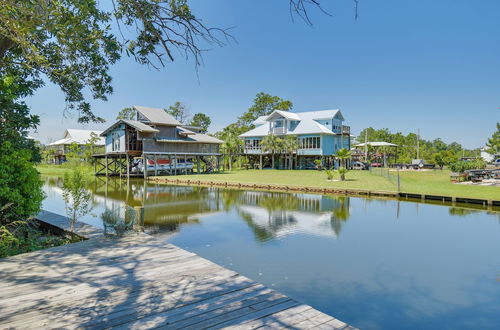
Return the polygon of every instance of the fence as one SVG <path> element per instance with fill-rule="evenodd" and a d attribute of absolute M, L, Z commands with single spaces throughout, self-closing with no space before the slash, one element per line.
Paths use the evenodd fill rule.
<path fill-rule="evenodd" d="M 394 185 L 397 192 L 401 192 L 401 182 L 399 174 L 399 169 L 394 169 L 378 167 L 370 167 L 369 170 L 371 174 L 381 176 L 389 180 Z"/>

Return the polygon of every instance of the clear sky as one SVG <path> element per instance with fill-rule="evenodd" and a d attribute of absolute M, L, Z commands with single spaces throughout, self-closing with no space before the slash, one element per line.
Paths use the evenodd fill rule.
<path fill-rule="evenodd" d="M 359 0 L 359 17 L 355 21 L 353 1 L 347 0 L 322 0 L 324 7 L 333 16 L 328 16 L 311 7 L 310 14 L 314 24 L 311 28 L 298 18 L 292 20 L 288 8 L 288 0 L 194 0 L 191 5 L 195 14 L 213 26 L 232 27 L 231 33 L 238 40 L 222 48 L 207 46 L 212 49 L 204 55 L 204 62 L 197 75 L 192 61 L 185 61 L 182 56 L 160 71 L 141 66 L 126 58 L 112 68 L 115 92 L 107 102 L 92 102 L 95 112 L 109 121 L 105 124 L 78 125 L 75 117 L 63 119 L 64 97 L 57 87 L 48 85 L 27 101 L 33 112 L 41 116 L 41 126 L 33 135 L 44 142 L 61 138 L 65 128 L 90 128 L 101 129 L 111 124 L 120 109 L 133 105 L 167 107 L 177 100 L 189 105 L 191 114 L 202 111 L 212 118 L 211 132 L 215 132 L 233 121 L 250 106 L 256 93 L 263 91 L 293 101 L 295 111 L 341 109 L 354 134 L 369 126 L 407 133 L 419 129 L 423 138 L 430 139 L 440 137 L 446 142 L 456 141 L 469 148 L 482 146 L 494 130 L 495 123 L 500 118 L 500 0 Z"/>

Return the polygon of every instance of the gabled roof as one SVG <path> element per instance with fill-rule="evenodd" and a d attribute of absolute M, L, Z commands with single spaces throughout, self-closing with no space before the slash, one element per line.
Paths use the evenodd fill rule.
<path fill-rule="evenodd" d="M 142 106 L 132 106 L 136 110 L 151 123 L 156 124 L 165 125 L 176 126 L 183 125 L 178 121 L 174 117 L 167 113 L 163 109 L 146 107 Z"/>
<path fill-rule="evenodd" d="M 98 136 L 103 132 L 95 130 L 71 129 L 66 129 L 63 136 L 63 139 L 58 140 L 49 144 L 49 146 L 62 145 L 68 145 L 74 143 L 81 145 L 87 144 L 91 137 L 92 132 Z M 100 138 L 96 143 L 96 145 L 105 145 L 104 139 Z"/>
<path fill-rule="evenodd" d="M 303 112 L 299 112 L 295 113 L 291 112 L 276 110 L 272 112 L 269 116 L 262 116 L 256 119 L 253 123 L 256 127 L 253 129 L 240 135 L 240 137 L 260 137 L 270 134 L 269 125 L 263 125 L 269 121 L 279 116 L 281 116 L 291 120 L 299 121 L 299 123 L 293 131 L 287 131 L 286 135 L 311 134 L 325 134 L 334 135 L 335 133 L 329 128 L 317 122 L 317 120 L 326 119 L 331 119 L 336 117 L 344 121 L 344 118 L 338 108 L 333 110 L 327 110 Z"/>
<path fill-rule="evenodd" d="M 101 133 L 101 136 L 105 136 L 108 132 L 115 128 L 122 123 L 124 123 L 136 129 L 140 132 L 149 133 L 159 132 L 160 131 L 147 125 L 141 122 L 133 120 L 125 120 L 121 119 L 116 122 Z"/>
<path fill-rule="evenodd" d="M 278 117 L 283 117 L 292 120 L 300 120 L 300 118 L 298 114 L 297 113 L 293 113 L 288 111 L 274 110 L 268 117 L 267 115 L 266 121 L 277 118 Z"/>

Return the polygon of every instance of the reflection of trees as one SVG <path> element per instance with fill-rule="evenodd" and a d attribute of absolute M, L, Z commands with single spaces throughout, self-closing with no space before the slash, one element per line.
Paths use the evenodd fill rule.
<path fill-rule="evenodd" d="M 336 198 L 338 202 L 337 206 L 333 210 L 331 218 L 331 227 L 337 236 L 340 235 L 341 230 L 344 223 L 349 219 L 350 215 L 350 198 L 341 196 Z"/>

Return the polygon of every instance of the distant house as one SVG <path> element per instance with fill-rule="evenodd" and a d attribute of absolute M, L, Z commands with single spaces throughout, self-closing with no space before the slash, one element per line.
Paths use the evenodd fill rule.
<path fill-rule="evenodd" d="M 248 156 L 254 163 L 259 161 L 262 167 L 263 159 L 267 154 L 261 149 L 261 142 L 264 137 L 272 134 L 282 137 L 288 135 L 297 136 L 299 143 L 299 148 L 295 151 L 294 168 L 309 168 L 314 167 L 314 159 L 322 159 L 325 164 L 332 166 L 334 161 L 333 157 L 339 149 L 343 148 L 350 149 L 350 127 L 344 125 L 345 120 L 339 109 L 336 110 L 311 111 L 307 112 L 290 112 L 277 110 L 273 111 L 270 115 L 257 118 L 254 122 L 255 128 L 240 135 L 240 138 L 244 139 L 244 154 Z M 278 163 L 280 167 L 284 167 L 286 162 L 283 155 Z"/>
<path fill-rule="evenodd" d="M 66 129 L 63 135 L 63 138 L 47 145 L 51 149 L 53 150 L 53 162 L 59 164 L 66 161 L 66 156 L 70 150 L 71 146 L 76 144 L 79 148 L 78 149 L 80 154 L 83 152 L 90 140 L 95 136 L 98 140 L 94 144 L 95 147 L 104 147 L 104 138 L 100 137 L 101 131 L 94 130 L 72 129 Z M 97 150 L 92 151 L 96 152 Z"/>
<path fill-rule="evenodd" d="M 218 165 L 220 155 L 219 148 L 222 141 L 206 134 L 199 133 L 198 128 L 185 126 L 162 109 L 139 106 L 134 106 L 136 113 L 136 120 L 119 120 L 105 130 L 101 134 L 105 139 L 105 154 L 95 155 L 96 159 L 101 159 L 100 163 L 102 168 L 96 170 L 96 174 L 118 175 L 128 173 L 132 169 L 134 173 L 141 173 L 146 176 L 149 172 L 159 172 L 177 173 L 179 169 L 192 170 L 194 166 L 194 161 L 201 161 L 207 163 L 207 157 L 215 157 Z"/>

